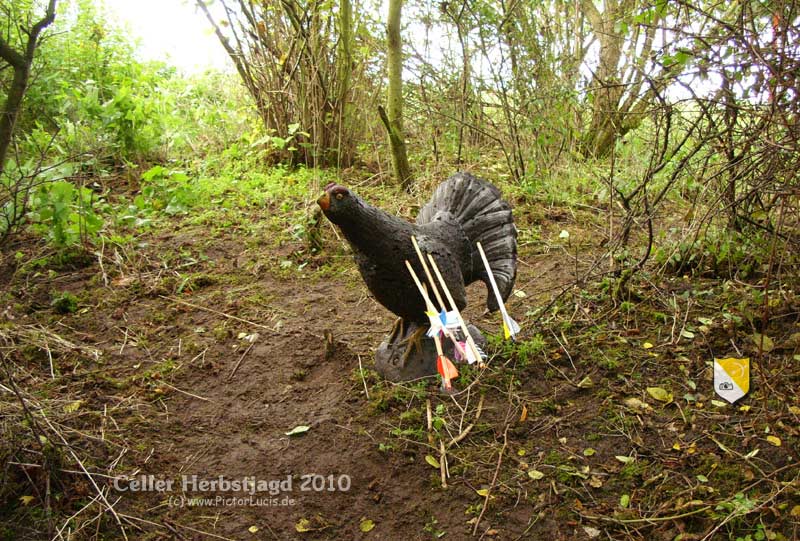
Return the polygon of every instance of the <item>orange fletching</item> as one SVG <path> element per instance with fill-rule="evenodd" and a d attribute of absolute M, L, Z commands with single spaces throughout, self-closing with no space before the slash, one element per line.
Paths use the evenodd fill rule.
<path fill-rule="evenodd" d="M 437 356 L 437 370 L 443 379 L 447 380 L 454 379 L 458 377 L 458 371 L 456 367 L 450 359 L 443 355 Z"/>

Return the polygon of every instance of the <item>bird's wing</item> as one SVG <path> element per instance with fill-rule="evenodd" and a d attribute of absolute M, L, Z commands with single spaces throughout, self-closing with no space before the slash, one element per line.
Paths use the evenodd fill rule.
<path fill-rule="evenodd" d="M 418 243 L 423 253 L 432 255 L 444 279 L 458 309 L 461 310 L 466 307 L 466 293 L 461 266 L 457 257 L 452 249 L 440 240 L 434 237 L 424 234 L 420 234 L 417 238 Z M 430 269 L 431 274 L 446 302 L 447 300 L 434 273 L 433 269 Z M 448 304 L 447 309 L 451 309 Z"/>

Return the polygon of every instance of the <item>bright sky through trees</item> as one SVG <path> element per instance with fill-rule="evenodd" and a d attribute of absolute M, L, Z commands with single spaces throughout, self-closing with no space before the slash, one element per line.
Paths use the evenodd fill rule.
<path fill-rule="evenodd" d="M 140 43 L 139 51 L 144 60 L 164 60 L 184 70 L 191 72 L 202 71 L 210 67 L 221 69 L 232 68 L 230 61 L 201 13 L 197 13 L 194 2 L 186 0 L 97 0 L 98 3 L 104 3 L 112 15 L 123 25 L 129 27 L 131 33 Z"/>

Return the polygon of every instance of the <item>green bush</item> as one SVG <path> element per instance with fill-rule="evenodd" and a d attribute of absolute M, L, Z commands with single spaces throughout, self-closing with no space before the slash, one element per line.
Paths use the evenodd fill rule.
<path fill-rule="evenodd" d="M 103 174 L 130 165 L 167 161 L 171 158 L 191 154 L 200 158 L 205 150 L 220 151 L 249 131 L 254 122 L 250 104 L 239 84 L 230 85 L 230 77 L 212 73 L 184 78 L 176 69 L 159 62 L 137 61 L 135 45 L 123 30 L 109 23 L 107 13 L 88 0 L 62 4 L 51 35 L 38 50 L 34 68 L 35 72 L 25 98 L 25 109 L 16 129 L 22 157 L 45 158 L 44 162 L 62 159 L 80 161 L 84 171 Z"/>
<path fill-rule="evenodd" d="M 103 219 L 94 211 L 99 199 L 93 191 L 84 187 L 77 187 L 69 181 L 60 180 L 40 185 L 31 198 L 29 217 L 33 230 L 39 233 L 57 248 L 65 248 L 94 241 L 103 226 Z"/>

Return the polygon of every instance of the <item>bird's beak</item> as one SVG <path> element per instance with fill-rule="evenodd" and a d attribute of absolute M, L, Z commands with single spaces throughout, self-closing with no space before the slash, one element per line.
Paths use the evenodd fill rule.
<path fill-rule="evenodd" d="M 321 208 L 323 211 L 327 211 L 329 209 L 330 203 L 330 195 L 327 191 L 325 192 L 324 192 L 322 196 L 318 198 L 317 203 Z"/>

